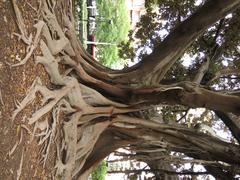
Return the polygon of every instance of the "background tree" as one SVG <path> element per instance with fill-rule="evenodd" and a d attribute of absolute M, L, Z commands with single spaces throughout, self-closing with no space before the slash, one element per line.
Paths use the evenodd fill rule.
<path fill-rule="evenodd" d="M 96 36 L 98 42 L 103 42 L 112 43 L 112 45 L 98 45 L 97 48 L 97 59 L 103 64 L 109 67 L 110 67 L 114 64 L 125 64 L 126 62 L 118 56 L 118 49 L 117 45 L 122 41 L 126 41 L 128 32 L 130 28 L 130 22 L 128 14 L 128 11 L 125 4 L 125 0 L 114 1 L 110 0 L 99 0 L 101 1 L 96 1 L 97 5 L 97 9 L 98 15 L 96 21 L 96 25 L 97 27 L 95 32 L 94 33 Z M 111 24 L 109 24 L 109 21 L 111 21 Z"/>
<path fill-rule="evenodd" d="M 238 89 L 238 82 L 231 78 L 238 75 L 239 69 L 235 60 L 238 56 L 239 50 L 237 37 L 229 37 L 227 31 L 230 35 L 239 19 L 237 15 L 240 4 L 239 0 L 210 0 L 190 11 L 186 10 L 186 18 L 183 11 L 183 17 L 176 25 L 174 19 L 170 22 L 169 34 L 154 45 L 151 54 L 143 55 L 140 62 L 133 66 L 122 70 L 112 70 L 93 60 L 85 51 L 75 32 L 72 1 L 60 1 L 43 0 L 29 5 L 36 15 L 36 22 L 27 16 L 22 16 L 25 11 L 21 10 L 21 5 L 12 0 L 12 4 L 16 17 L 15 19 L 20 33 L 19 37 L 26 46 L 26 57 L 18 62 L 14 61 L 6 62 L 13 70 L 22 67 L 23 72 L 31 61 L 27 61 L 34 51 L 34 62 L 41 65 L 37 66 L 38 70 L 45 69 L 49 77 L 39 76 L 34 79 L 30 85 L 25 97 L 18 101 L 12 97 L 8 99 L 8 103 L 5 108 L 12 107 L 15 101 L 16 106 L 14 111 L 1 110 L 4 118 L 9 120 L 9 113 L 13 125 L 12 129 L 16 129 L 19 140 L 9 151 L 4 149 L 2 154 L 7 154 L 9 161 L 3 162 L 8 165 L 14 153 L 23 140 L 22 147 L 31 147 L 39 145 L 39 153 L 40 163 L 45 167 L 54 156 L 56 160 L 50 166 L 50 174 L 54 170 L 53 177 L 61 179 L 86 179 L 99 162 L 112 152 L 121 147 L 128 149 L 134 159 L 147 163 L 150 171 L 155 174 L 156 179 L 168 178 L 177 179 L 182 175 L 195 176 L 199 174 L 210 174 L 219 179 L 233 179 L 239 176 L 240 151 L 239 146 L 240 138 L 239 117 L 240 101 Z M 220 119 L 229 129 L 233 137 L 231 141 L 222 139 L 211 131 L 211 127 L 201 122 L 208 118 Z M 28 178 L 35 177 L 37 173 L 30 173 L 26 176 L 27 166 L 37 162 L 31 162 L 26 165 L 26 151 L 35 152 L 26 148 L 22 150 L 18 168 L 14 167 L 13 174 L 19 178 L 23 176 Z M 181 112 L 196 108 L 207 108 L 198 119 L 183 120 L 185 115 L 181 119 Z M 184 52 L 191 53 L 195 61 L 191 66 L 180 65 Z M 160 1 L 167 4 L 160 4 L 160 7 L 168 6 L 174 9 L 176 5 L 172 4 L 168 1 Z M 6 101 L 7 92 L 3 90 L 2 109 Z M 205 170 L 200 171 L 195 168 L 196 164 L 204 165 Z M 191 168 L 186 169 L 184 163 L 191 163 Z M 181 111 L 175 114 L 168 111 Z M 29 136 L 32 141 L 27 144 Z M 29 24 L 25 27 L 26 19 Z M 174 13 L 168 17 L 175 17 Z M 10 83 L 3 79 L 3 83 Z M 34 31 L 33 35 L 27 33 Z"/>

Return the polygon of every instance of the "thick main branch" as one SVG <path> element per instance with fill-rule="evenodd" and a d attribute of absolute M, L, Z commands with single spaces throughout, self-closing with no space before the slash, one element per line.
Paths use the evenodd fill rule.
<path fill-rule="evenodd" d="M 183 54 L 188 47 L 211 25 L 220 19 L 236 9 L 240 4 L 240 0 L 224 0 L 226 1 L 218 0 L 209 0 L 200 8 L 192 15 L 173 30 L 165 39 L 162 43 L 155 48 L 151 54 L 146 57 L 139 63 L 133 68 L 130 68 L 127 74 L 122 74 L 116 77 L 119 82 L 127 80 L 130 82 L 139 82 L 143 79 L 149 79 L 155 83 L 159 82 L 170 68 Z M 141 76 L 138 75 L 141 74 Z"/>
<path fill-rule="evenodd" d="M 187 82 L 183 82 L 172 86 L 161 86 L 158 88 L 145 88 L 135 89 L 133 92 L 131 101 L 137 102 L 141 105 L 162 104 L 177 105 L 175 104 L 184 105 L 193 108 L 202 107 L 213 110 L 221 111 L 226 112 L 231 112 L 237 115 L 240 115 L 240 98 L 237 96 L 228 95 L 208 90 L 201 87 L 193 83 Z"/>

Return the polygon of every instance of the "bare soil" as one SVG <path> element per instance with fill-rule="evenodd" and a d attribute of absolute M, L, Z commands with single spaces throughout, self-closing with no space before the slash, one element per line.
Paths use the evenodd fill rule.
<path fill-rule="evenodd" d="M 12 124 L 11 117 L 12 113 L 16 107 L 15 101 L 21 101 L 24 97 L 28 89 L 36 77 L 39 76 L 43 82 L 45 84 L 49 86 L 49 79 L 43 67 L 34 63 L 33 57 L 32 56 L 25 65 L 17 67 L 10 68 L 9 64 L 17 63 L 16 57 L 24 58 L 26 49 L 26 45 L 22 41 L 18 41 L 17 37 L 12 35 L 12 33 L 19 33 L 17 25 L 15 21 L 16 18 L 13 9 L 11 1 L 7 0 L 1 0 L 0 3 L 0 88 L 4 105 L 0 104 L 0 179 L 8 180 L 17 178 L 17 172 L 20 166 L 22 152 L 23 154 L 23 164 L 20 179 L 50 179 L 51 174 L 53 171 L 53 165 L 55 161 L 55 155 L 54 150 L 52 150 L 50 158 L 47 163 L 47 167 L 45 169 L 39 162 L 39 147 L 37 144 L 37 139 L 31 141 L 31 137 L 27 131 L 23 128 L 21 128 L 20 124 L 24 124 L 32 131 L 33 127 L 29 126 L 26 121 L 24 123 L 24 116 L 29 117 L 32 112 L 37 108 L 40 102 L 35 101 L 20 113 Z M 20 0 L 19 5 L 28 33 L 36 34 L 36 29 L 33 28 L 34 18 L 37 18 L 37 13 L 29 6 L 28 1 L 33 7 L 37 8 L 37 4 L 36 1 Z M 11 157 L 7 154 L 19 140 L 21 132 L 22 130 L 23 136 L 22 142 L 18 145 Z M 38 50 L 34 53 L 37 54 Z M 55 147 L 51 148 L 55 149 Z"/>

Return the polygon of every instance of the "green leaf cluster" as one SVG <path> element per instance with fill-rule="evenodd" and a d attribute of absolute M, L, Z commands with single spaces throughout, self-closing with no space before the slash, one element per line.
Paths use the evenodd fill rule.
<path fill-rule="evenodd" d="M 105 180 L 105 178 L 107 171 L 107 164 L 105 160 L 104 159 L 92 173 L 91 176 L 92 176 L 92 180 Z"/>
<path fill-rule="evenodd" d="M 99 15 L 98 16 L 96 20 L 97 27 L 95 32 L 96 38 L 98 42 L 105 42 L 114 44 L 116 45 L 98 45 L 97 47 L 98 51 L 97 53 L 97 57 L 100 61 L 102 63 L 107 66 L 112 66 L 115 62 L 120 60 L 119 56 L 118 55 L 118 48 L 117 44 L 127 39 L 128 32 L 130 28 L 130 22 L 129 18 L 128 11 L 125 4 L 125 0 L 120 0 L 116 1 L 110 0 L 100 0 L 98 1 L 97 2 L 97 10 Z M 109 24 L 109 20 L 111 20 L 113 24 Z"/>

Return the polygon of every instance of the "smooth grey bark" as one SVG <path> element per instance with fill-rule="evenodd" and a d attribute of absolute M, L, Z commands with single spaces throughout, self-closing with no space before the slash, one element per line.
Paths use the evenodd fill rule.
<path fill-rule="evenodd" d="M 172 66 L 183 54 L 188 47 L 210 26 L 214 23 L 239 7 L 240 3 L 239 0 L 228 0 L 224 1 L 220 0 L 209 0 L 192 15 L 187 19 L 179 25 L 166 37 L 161 44 L 157 46 L 151 54 L 147 56 L 140 62 L 136 65 L 128 70 L 127 71 L 126 75 L 124 74 L 116 76 L 117 81 L 121 82 L 126 80 L 133 83 L 140 82 L 147 79 L 151 81 L 155 84 L 159 83 L 163 78 L 166 73 Z"/>

